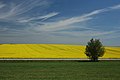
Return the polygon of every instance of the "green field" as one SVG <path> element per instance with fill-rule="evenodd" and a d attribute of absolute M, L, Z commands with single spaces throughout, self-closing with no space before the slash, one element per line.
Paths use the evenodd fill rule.
<path fill-rule="evenodd" d="M 64 62 L 66 61 L 61 62 L 57 61 L 42 62 L 36 62 L 32 61 L 34 62 L 0 62 L 0 80 L 120 80 L 120 62 L 118 61 L 110 61 L 92 62 Z"/>

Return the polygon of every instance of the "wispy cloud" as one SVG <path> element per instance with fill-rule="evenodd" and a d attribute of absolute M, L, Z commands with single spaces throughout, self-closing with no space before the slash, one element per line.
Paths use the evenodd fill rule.
<path fill-rule="evenodd" d="M 66 42 L 74 42 L 83 38 L 83 42 L 85 38 L 92 37 L 97 37 L 102 36 L 103 38 L 108 36 L 109 35 L 110 35 L 109 40 L 110 38 L 114 38 L 117 37 L 112 34 L 118 35 L 116 36 L 119 37 L 118 33 L 120 32 L 117 30 L 110 30 L 112 31 L 104 30 L 99 30 L 90 26 L 84 26 L 80 24 L 78 27 L 78 23 L 86 23 L 86 25 L 88 25 L 87 22 L 94 19 L 95 16 L 102 13 L 107 13 L 110 11 L 117 10 L 115 9 L 120 9 L 120 4 L 118 5 L 113 6 L 101 9 L 99 9 L 86 13 L 82 15 L 70 17 L 65 18 L 67 17 L 61 15 L 62 13 L 57 10 L 57 12 L 55 11 L 45 11 L 45 14 L 43 10 L 47 8 L 45 7 L 49 8 L 50 3 L 48 1 L 50 0 L 21 0 L 20 3 L 15 3 L 14 1 L 6 4 L 0 3 L 0 22 L 3 23 L 0 27 L 0 33 L 4 33 L 2 34 L 0 34 L 0 36 L 4 37 L 7 41 L 7 37 L 11 36 L 15 37 L 23 35 L 26 36 L 30 35 L 29 36 L 29 40 L 27 38 L 23 39 L 28 41 L 31 39 L 34 41 L 33 39 L 35 39 L 39 42 L 42 37 L 44 43 L 45 37 L 48 42 L 50 40 L 54 42 L 55 41 L 62 41 L 62 40 Z M 37 13 L 34 12 L 36 8 L 38 8 Z M 29 15 L 29 11 L 31 13 L 32 11 L 32 9 L 34 13 L 30 14 Z M 31 36 L 37 36 L 34 38 Z M 77 32 L 76 29 L 79 29 Z M 64 19 L 62 18 L 60 17 L 64 17 Z M 59 20 L 57 19 L 55 18 L 59 18 Z M 7 36 L 6 38 L 3 36 Z M 41 11 L 41 12 L 38 11 L 42 10 Z M 12 37 L 11 40 L 12 42 Z M 38 38 L 39 36 L 39 40 Z M 85 30 L 82 30 L 83 29 Z M 76 41 L 73 41 L 74 40 Z"/>
<path fill-rule="evenodd" d="M 96 10 L 89 13 L 83 15 L 82 17 L 88 17 L 96 15 L 101 13 L 106 12 L 113 10 L 120 9 L 120 4 L 110 7 L 105 8 Z"/>
<path fill-rule="evenodd" d="M 50 13 L 46 15 L 35 17 L 24 19 L 26 18 L 18 20 L 18 22 L 23 22 L 24 23 L 36 20 L 42 19 L 42 21 L 46 20 L 59 14 L 58 12 L 52 12 L 54 13 Z"/>
<path fill-rule="evenodd" d="M 41 26 L 37 25 L 39 26 L 35 28 L 35 30 L 40 31 L 54 31 L 58 30 L 65 29 L 69 28 L 68 25 L 72 25 L 72 24 L 85 21 L 90 19 L 92 18 L 84 18 L 78 17 L 74 17 L 69 19 L 64 20 L 56 21 L 58 22 L 45 23 L 45 24 Z"/>
<path fill-rule="evenodd" d="M 47 23 L 41 26 L 40 24 L 40 26 L 38 25 L 39 26 L 35 28 L 35 30 L 40 31 L 54 31 L 64 29 L 69 28 L 70 25 L 77 23 L 84 22 L 90 20 L 94 18 L 94 14 L 95 15 L 105 12 L 112 11 L 110 10 L 120 9 L 120 5 L 117 5 L 110 7 L 96 10 L 86 14 L 84 14 L 80 16 L 70 18 L 63 20 L 58 21 L 49 23 Z"/>
<path fill-rule="evenodd" d="M 120 9 L 120 4 L 118 5 L 116 5 L 108 8 L 112 9 Z"/>
<path fill-rule="evenodd" d="M 25 13 L 38 6 L 48 6 L 48 2 L 45 0 L 31 0 L 27 1 L 29 0 L 23 0 L 25 1 L 21 1 L 21 3 L 17 4 L 13 2 L 10 3 L 6 5 L 6 6 L 9 10 L 6 11 L 6 13 L 5 11 L 3 15 L 1 12 L 0 19 L 6 19 L 10 18 L 11 19 L 16 17 L 17 16 Z M 4 3 L 2 6 L 1 4 L 1 8 L 4 7 Z"/>
<path fill-rule="evenodd" d="M 6 6 L 5 4 L 1 3 L 0 4 L 0 9 Z"/>
<path fill-rule="evenodd" d="M 13 1 L 9 1 L 11 2 L 7 3 L 3 1 L 5 3 L 3 4 L 0 0 L 0 25 L 1 23 L 0 27 L 0 31 L 2 31 L 2 32 L 6 30 L 7 28 L 8 30 L 6 31 L 13 31 L 11 32 L 15 31 L 16 33 L 16 30 L 19 31 L 19 29 L 25 30 L 27 26 L 28 27 L 31 25 L 28 22 L 28 21 L 37 20 L 41 18 L 42 20 L 42 17 L 44 21 L 45 20 L 58 14 L 59 13 L 52 12 L 54 13 L 47 14 L 43 16 L 38 16 L 40 15 L 44 15 L 41 13 L 44 12 L 43 10 L 47 8 L 51 3 L 47 0 L 28 0 L 30 1 L 26 0 L 20 0 L 19 2 Z M 38 12 L 39 12 L 38 15 L 36 16 L 36 14 L 32 14 L 32 17 L 30 12 L 29 14 L 29 12 L 35 9 L 37 7 L 38 9 L 38 6 L 40 10 Z M 43 11 L 41 12 L 40 14 L 40 11 L 41 11 Z M 35 17 L 33 17 L 34 15 Z"/>
<path fill-rule="evenodd" d="M 80 32 L 75 31 L 71 32 L 67 31 L 57 32 L 51 32 L 51 33 L 60 35 L 59 34 L 70 36 L 79 37 L 90 37 L 88 36 L 93 37 L 100 36 L 113 34 L 119 32 L 119 30 L 110 31 L 106 31 L 92 30 L 88 30 L 84 31 L 78 31 Z"/>

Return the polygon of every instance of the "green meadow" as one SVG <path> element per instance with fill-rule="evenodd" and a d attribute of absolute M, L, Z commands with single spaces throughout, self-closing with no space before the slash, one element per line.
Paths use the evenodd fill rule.
<path fill-rule="evenodd" d="M 108 61 L 92 62 L 88 62 L 66 61 L 51 61 L 45 62 L 47 61 L 42 61 L 34 62 L 36 61 L 28 62 L 13 62 L 10 61 L 6 62 L 0 62 L 0 80 L 119 80 L 120 78 L 120 61 Z"/>

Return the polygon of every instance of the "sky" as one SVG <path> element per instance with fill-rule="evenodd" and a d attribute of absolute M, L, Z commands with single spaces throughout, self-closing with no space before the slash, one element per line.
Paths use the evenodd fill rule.
<path fill-rule="evenodd" d="M 0 0 L 0 43 L 29 43 L 54 44 L 77 44 L 86 45 L 88 41 L 92 38 L 100 39 L 104 45 L 109 46 L 120 46 L 120 0 Z"/>

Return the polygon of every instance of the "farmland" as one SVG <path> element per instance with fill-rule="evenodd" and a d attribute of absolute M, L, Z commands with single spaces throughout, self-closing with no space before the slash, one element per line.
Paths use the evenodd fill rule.
<path fill-rule="evenodd" d="M 42 62 L 5 62 L 7 63 L 0 62 L 0 80 L 119 80 L 120 78 L 120 62 L 118 61 L 109 61 L 91 62 L 68 62 L 62 61 L 64 62 L 52 61 L 46 62 L 40 61 Z"/>
<path fill-rule="evenodd" d="M 116 80 L 120 79 L 119 72 L 120 74 L 120 69 L 119 71 L 120 65 L 120 61 L 104 61 L 96 62 L 80 61 L 82 62 L 76 61 L 33 61 L 35 60 L 29 61 L 13 61 L 2 60 L 4 61 L 0 61 L 0 80 Z M 0 47 L 0 58 L 11 58 L 9 59 L 16 58 L 39 58 L 80 58 L 87 58 L 85 54 L 84 55 L 85 47 L 86 46 L 78 45 L 74 45 L 56 44 L 1 44 Z M 101 58 L 120 58 L 120 47 L 104 47 L 106 48 L 106 52 L 104 56 Z"/>
<path fill-rule="evenodd" d="M 85 46 L 79 45 L 73 45 L 57 44 L 0 44 L 0 58 L 87 58 L 85 54 L 84 55 L 85 50 Z M 120 58 L 120 47 L 105 47 L 106 49 L 105 55 L 101 58 Z"/>

